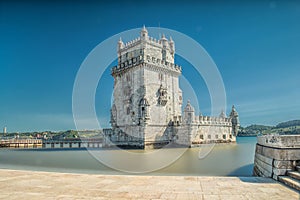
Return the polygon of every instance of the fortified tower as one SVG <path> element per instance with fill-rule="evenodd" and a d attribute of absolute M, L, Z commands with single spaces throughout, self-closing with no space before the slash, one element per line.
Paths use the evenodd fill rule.
<path fill-rule="evenodd" d="M 140 32 L 140 37 L 124 44 L 120 37 L 118 44 L 118 65 L 112 68 L 112 75 L 114 79 L 114 83 L 113 104 L 111 110 L 111 117 L 112 133 L 110 138 L 112 141 L 125 142 L 136 142 L 143 146 L 168 141 L 172 138 L 172 125 L 181 123 L 182 90 L 179 87 L 179 82 L 178 78 L 181 74 L 181 67 L 175 64 L 174 65 L 175 45 L 171 37 L 169 40 L 163 35 L 159 40 L 149 37 L 147 29 L 143 27 Z"/>
<path fill-rule="evenodd" d="M 156 39 L 149 37 L 147 29 L 143 27 L 140 32 L 140 37 L 124 44 L 120 37 L 118 44 L 117 49 L 118 57 L 118 65 L 113 67 L 111 73 L 114 79 L 113 104 L 111 110 L 111 121 L 112 129 L 108 129 L 104 131 L 105 139 L 105 145 L 117 145 L 126 147 L 153 148 L 160 147 L 171 142 L 177 144 L 191 147 L 206 143 L 235 142 L 240 124 L 238 114 L 233 105 L 229 118 L 222 110 L 219 116 L 211 116 L 195 115 L 195 111 L 189 100 L 182 115 L 182 92 L 179 86 L 179 77 L 181 74 L 181 67 L 174 63 L 175 47 L 174 41 L 170 37 L 169 41 L 163 34 L 160 39 Z"/>

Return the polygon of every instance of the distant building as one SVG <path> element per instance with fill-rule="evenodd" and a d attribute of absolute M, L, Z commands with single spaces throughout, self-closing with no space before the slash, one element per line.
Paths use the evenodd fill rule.
<path fill-rule="evenodd" d="M 7 127 L 4 127 L 3 130 L 3 136 L 5 136 L 7 132 Z"/>
<path fill-rule="evenodd" d="M 160 39 L 149 38 L 147 29 L 143 27 L 138 38 L 125 44 L 120 38 L 118 45 L 118 65 L 112 68 L 112 74 L 114 81 L 113 104 L 111 110 L 111 121 L 112 129 L 103 131 L 108 139 L 118 145 L 140 145 L 141 148 L 152 147 L 167 144 L 171 142 L 183 145 L 191 146 L 203 143 L 214 142 L 235 142 L 239 125 L 238 114 L 233 106 L 230 116 L 228 118 L 223 110 L 219 117 L 203 116 L 195 116 L 194 109 L 189 101 L 185 107 L 182 117 L 182 92 L 179 86 L 179 77 L 183 69 L 174 63 L 175 49 L 175 44 L 171 37 L 169 40 L 163 35 Z"/>

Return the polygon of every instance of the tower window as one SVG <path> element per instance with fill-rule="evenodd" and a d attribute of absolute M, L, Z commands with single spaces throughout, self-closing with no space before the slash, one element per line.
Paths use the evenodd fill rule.
<path fill-rule="evenodd" d="M 126 76 L 126 81 L 129 82 L 130 80 L 130 75 L 128 73 Z"/>
<path fill-rule="evenodd" d="M 166 61 L 166 50 L 162 50 L 162 60 Z"/>
<path fill-rule="evenodd" d="M 191 113 L 188 113 L 188 120 L 191 121 L 192 119 L 192 117 Z"/>
<path fill-rule="evenodd" d="M 130 113 L 130 109 L 131 108 L 127 107 L 127 115 L 131 114 Z"/>
<path fill-rule="evenodd" d="M 164 80 L 163 74 L 159 73 L 159 80 L 162 81 L 163 81 L 163 78 Z"/>

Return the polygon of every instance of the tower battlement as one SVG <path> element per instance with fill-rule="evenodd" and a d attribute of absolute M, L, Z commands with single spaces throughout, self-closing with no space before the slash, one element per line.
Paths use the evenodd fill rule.
<path fill-rule="evenodd" d="M 124 72 L 133 67 L 139 66 L 140 64 L 144 64 L 144 67 L 148 67 L 155 70 L 173 73 L 180 75 L 182 70 L 180 66 L 176 65 L 174 62 L 175 48 L 175 44 L 171 37 L 169 41 L 163 34 L 160 40 L 149 36 L 147 30 L 144 26 L 140 33 L 140 37 L 134 39 L 128 42 L 124 43 L 121 38 L 118 42 L 118 65 L 112 68 L 112 75 L 118 75 Z"/>

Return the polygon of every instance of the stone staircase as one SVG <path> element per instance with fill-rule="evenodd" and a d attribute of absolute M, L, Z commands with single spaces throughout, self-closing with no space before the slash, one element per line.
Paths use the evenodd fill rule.
<path fill-rule="evenodd" d="M 278 180 L 283 183 L 296 190 L 300 192 L 300 165 L 298 166 L 296 166 L 295 171 L 289 171 L 287 172 L 287 176 L 278 176 Z"/>

